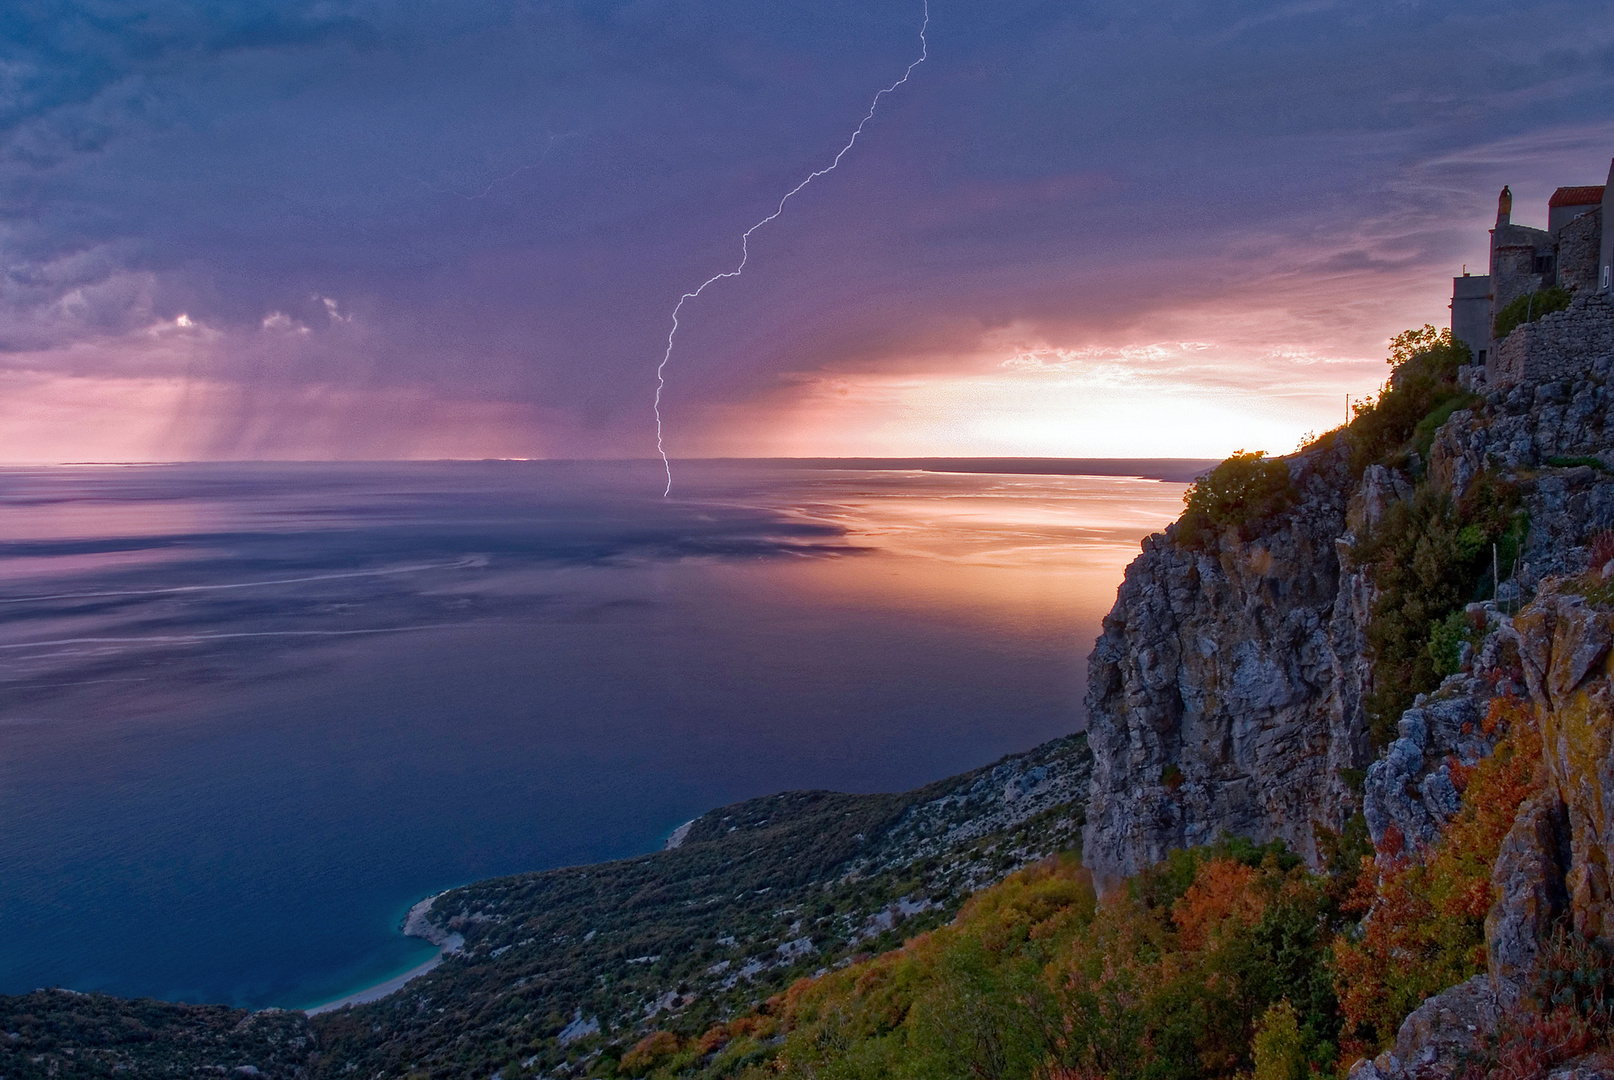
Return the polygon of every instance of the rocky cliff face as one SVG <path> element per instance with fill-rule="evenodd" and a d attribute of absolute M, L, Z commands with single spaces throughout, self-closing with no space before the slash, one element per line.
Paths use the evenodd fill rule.
<path fill-rule="evenodd" d="M 1487 972 L 1427 1000 L 1403 1023 L 1394 1047 L 1371 1061 L 1360 1061 L 1350 1071 L 1351 1080 L 1443 1080 L 1460 1074 L 1508 1015 L 1528 1006 L 1539 988 L 1541 958 L 1555 936 L 1569 929 L 1592 940 L 1614 938 L 1614 670 L 1614 614 L 1562 589 L 1566 580 L 1552 577 L 1516 617 L 1499 616 L 1496 638 L 1515 646 L 1525 686 L 1517 689 L 1532 703 L 1542 736 L 1541 793 L 1521 806 L 1490 875 L 1498 897 L 1485 922 Z M 1550 1075 L 1598 1080 L 1614 1076 L 1614 1063 L 1596 1053 L 1560 1063 Z"/>
<path fill-rule="evenodd" d="M 1451 772 L 1492 752 L 1482 722 L 1490 698 L 1503 693 L 1530 701 L 1542 735 L 1541 792 L 1520 810 L 1491 873 L 1498 898 L 1486 921 L 1487 972 L 1431 998 L 1407 1018 L 1392 1049 L 1353 1068 L 1352 1077 L 1415 1080 L 1456 1075 L 1514 1010 L 1529 1008 L 1549 941 L 1567 931 L 1614 943 L 1614 390 L 1614 358 L 1601 345 L 1572 378 L 1533 379 L 1488 391 L 1477 369 L 1464 369 L 1460 383 L 1477 392 L 1472 407 L 1455 412 L 1435 433 L 1426 462 L 1411 454 L 1400 469 L 1376 465 L 1353 478 L 1343 443 L 1288 460 L 1302 498 L 1251 540 L 1227 535 L 1197 550 L 1179 542 L 1176 526 L 1148 540 L 1127 575 L 1092 658 L 1087 703 L 1094 768 L 1084 857 L 1101 882 L 1138 872 L 1175 847 L 1209 842 L 1225 831 L 1261 840 L 1278 838 L 1316 862 L 1315 826 L 1337 829 L 1359 808 L 1380 854 L 1433 845 L 1462 804 Z M 1376 596 L 1369 572 L 1353 567 L 1354 553 L 1396 501 L 1412 498 L 1419 482 L 1435 497 L 1459 500 L 1486 476 L 1518 494 L 1529 517 L 1528 533 L 1493 600 L 1467 605 L 1473 641 L 1463 646 L 1461 670 L 1406 710 L 1388 747 L 1371 750 L 1363 701 L 1373 688 L 1373 668 L 1364 643 Z M 1575 1077 L 1614 1077 L 1614 1062 L 1587 1059 Z M 1598 314 L 1581 301 L 1562 323 Z M 1561 326 L 1532 329 L 1543 340 Z"/>
<path fill-rule="evenodd" d="M 1094 768 L 1083 857 L 1101 882 L 1137 873 L 1175 848 L 1212 841 L 1224 831 L 1261 840 L 1281 838 L 1297 851 L 1314 853 L 1313 820 L 1338 828 L 1355 806 L 1342 771 L 1366 765 L 1368 749 L 1362 706 L 1362 583 L 1341 572 L 1336 540 L 1346 531 L 1351 482 L 1343 445 L 1326 452 L 1297 456 L 1289 463 L 1301 500 L 1260 537 L 1243 542 L 1230 534 L 1197 551 L 1177 544 L 1175 527 L 1144 542 L 1143 552 L 1129 568 L 1091 660 L 1087 709 Z"/>
<path fill-rule="evenodd" d="M 1376 843 L 1394 825 L 1409 842 L 1430 842 L 1457 807 L 1456 792 L 1441 770 L 1450 757 L 1470 763 L 1490 748 L 1472 732 L 1487 700 L 1507 678 L 1497 667 L 1498 637 L 1468 661 L 1468 671 L 1410 710 L 1382 760 L 1374 762 L 1362 703 L 1373 682 L 1363 636 L 1375 595 L 1368 574 L 1351 566 L 1350 551 L 1396 500 L 1409 498 L 1419 472 L 1437 494 L 1459 499 L 1484 472 L 1518 486 L 1530 514 L 1530 532 L 1518 562 L 1502 569 L 1502 610 L 1511 611 L 1546 578 L 1585 571 L 1593 535 L 1614 525 L 1614 480 L 1596 454 L 1614 465 L 1612 360 L 1604 356 L 1575 379 L 1517 385 L 1492 392 L 1438 428 L 1426 466 L 1414 457 L 1403 470 L 1371 465 L 1357 480 L 1346 466 L 1346 444 L 1288 459 L 1301 499 L 1253 540 L 1227 535 L 1199 551 L 1179 544 L 1175 526 L 1147 540 L 1127 574 L 1091 659 L 1086 706 L 1095 767 L 1083 857 L 1102 883 L 1137 872 L 1176 847 L 1207 843 L 1224 831 L 1262 841 L 1277 838 L 1315 860 L 1315 826 L 1336 830 L 1360 808 Z M 1349 781 L 1364 769 L 1367 778 L 1358 796 Z M 1498 607 L 1476 611 L 1497 626 Z M 1478 371 L 1464 369 L 1470 386 Z"/>
<path fill-rule="evenodd" d="M 1574 929 L 1591 938 L 1614 938 L 1614 883 L 1610 883 L 1614 853 L 1614 669 L 1610 662 L 1610 645 L 1614 638 L 1614 613 L 1592 609 L 1581 596 L 1548 593 L 1520 614 L 1510 631 L 1518 641 L 1524 672 L 1542 727 L 1545 788 L 1536 808 L 1521 815 L 1509 837 L 1510 845 L 1526 855 L 1530 868 L 1519 884 L 1567 907 Z M 1489 928 L 1494 953 L 1505 916 L 1499 912 Z"/>

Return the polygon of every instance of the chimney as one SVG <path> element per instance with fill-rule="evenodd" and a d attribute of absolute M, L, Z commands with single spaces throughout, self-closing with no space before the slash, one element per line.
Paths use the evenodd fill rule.
<path fill-rule="evenodd" d="M 1505 185 L 1499 196 L 1498 203 L 1497 223 L 1498 227 L 1509 225 L 1512 206 L 1512 195 L 1509 187 Z"/>

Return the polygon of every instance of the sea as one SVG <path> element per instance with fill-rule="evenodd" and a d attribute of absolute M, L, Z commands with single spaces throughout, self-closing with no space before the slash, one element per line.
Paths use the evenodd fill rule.
<path fill-rule="evenodd" d="M 48 987 L 254 1007 L 306 1007 L 397 976 L 435 951 L 398 933 L 405 911 L 422 897 L 478 878 L 635 855 L 658 848 L 677 825 L 723 803 L 784 790 L 897 791 L 960 772 L 1081 728 L 1086 658 L 1138 541 L 1179 514 L 1185 483 L 1206 462 L 870 461 L 676 461 L 670 497 L 659 461 L 105 465 L 0 468 L 0 994 Z"/>

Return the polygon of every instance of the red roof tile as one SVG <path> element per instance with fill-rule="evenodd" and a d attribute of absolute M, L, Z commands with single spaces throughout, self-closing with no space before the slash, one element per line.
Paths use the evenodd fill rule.
<path fill-rule="evenodd" d="M 1559 187 L 1549 200 L 1548 207 L 1578 206 L 1602 203 L 1605 188 L 1602 184 L 1593 186 L 1573 186 Z"/>

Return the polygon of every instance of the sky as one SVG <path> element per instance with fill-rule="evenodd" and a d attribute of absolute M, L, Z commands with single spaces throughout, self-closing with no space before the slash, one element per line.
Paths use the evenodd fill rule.
<path fill-rule="evenodd" d="M 923 44 L 924 0 L 778 0 L 159 2 L 15 0 L 0 18 L 0 461 L 653 456 L 653 395 L 677 299 L 740 261 L 740 236 L 843 148 L 877 94 L 925 57 L 879 105 L 850 150 L 751 236 L 745 273 L 717 281 L 682 308 L 661 407 L 670 456 L 1010 455 L 1219 456 L 1241 448 L 1285 452 L 1383 383 L 1387 339 L 1411 325 L 1447 325 L 1451 275 L 1482 267 L 1498 189 L 1512 185 L 1518 222 L 1541 225 L 1554 186 L 1604 182 L 1614 144 L 1614 10 L 1598 2 L 930 0 Z"/>

